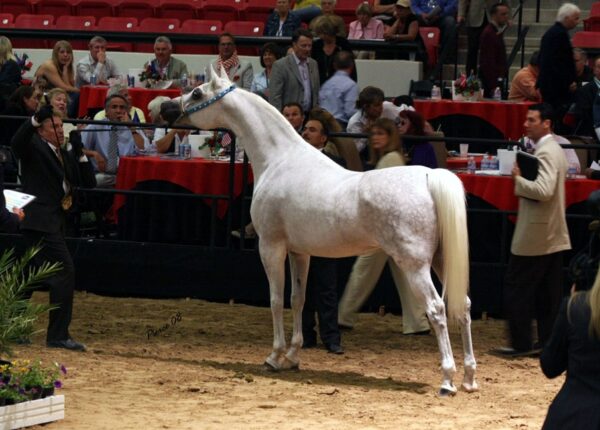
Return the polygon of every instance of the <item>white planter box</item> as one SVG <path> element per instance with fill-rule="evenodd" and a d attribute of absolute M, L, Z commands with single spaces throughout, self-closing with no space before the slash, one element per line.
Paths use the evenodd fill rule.
<path fill-rule="evenodd" d="M 24 402 L 13 405 L 5 406 L 0 407 L 0 430 L 11 430 L 64 419 L 64 395 L 56 395 L 41 399 Z"/>

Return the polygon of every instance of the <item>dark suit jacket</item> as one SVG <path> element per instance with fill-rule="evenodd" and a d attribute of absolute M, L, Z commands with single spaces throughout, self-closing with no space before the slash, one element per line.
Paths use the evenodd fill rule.
<path fill-rule="evenodd" d="M 574 114 L 577 121 L 577 127 L 575 131 L 576 135 L 590 136 L 597 140 L 594 130 L 593 111 L 593 106 L 597 95 L 600 91 L 594 81 L 592 81 L 578 89 L 575 94 Z"/>
<path fill-rule="evenodd" d="M 18 216 L 7 209 L 5 207 L 6 204 L 3 192 L 4 176 L 4 169 L 2 163 L 0 163 L 0 231 L 5 232 L 17 232 L 19 224 L 18 220 Z"/>
<path fill-rule="evenodd" d="M 332 76 L 335 72 L 333 65 L 333 60 L 336 53 L 343 50 L 351 52 L 352 50 L 351 46 L 346 38 L 337 36 L 336 39 L 336 47 L 334 51 L 331 55 L 327 55 L 323 50 L 324 44 L 321 39 L 315 40 L 312 47 L 311 56 L 317 63 L 319 72 L 320 82 L 321 85 Z M 352 74 L 350 76 L 356 83 L 357 77 L 356 68 L 353 68 Z"/>
<path fill-rule="evenodd" d="M 589 336 L 588 326 L 590 319 L 590 309 L 585 299 L 588 293 L 582 293 L 572 299 L 569 313 L 567 313 L 568 304 L 567 299 L 563 301 L 550 339 L 546 345 L 540 358 L 542 370 L 547 377 L 552 378 L 559 376 L 566 370 L 567 374 L 565 383 L 550 406 L 543 429 L 600 429 L 600 340 Z"/>
<path fill-rule="evenodd" d="M 21 161 L 23 192 L 34 195 L 36 199 L 25 208 L 25 217 L 20 228 L 49 233 L 56 233 L 61 231 L 64 226 L 65 213 L 61 205 L 61 201 L 64 195 L 63 182 L 65 177 L 72 187 L 80 186 L 89 187 L 94 187 L 96 183 L 91 163 L 87 162 L 81 163 L 76 159 L 71 152 L 60 149 L 64 163 L 64 170 L 56 155 L 47 143 L 43 141 L 30 121 L 26 121 L 17 131 L 11 142 L 12 148 L 15 154 Z"/>
<path fill-rule="evenodd" d="M 569 103 L 571 97 L 569 91 L 569 87 L 576 79 L 576 71 L 573 56 L 573 52 L 568 31 L 561 23 L 557 22 L 548 29 L 542 38 L 540 46 L 539 57 L 539 68 L 540 70 L 536 86 L 540 89 L 544 101 L 552 105 Z"/>
<path fill-rule="evenodd" d="M 295 61 L 295 56 L 290 54 L 276 61 L 273 66 L 269 84 L 269 101 L 277 110 L 281 111 L 282 107 L 287 103 L 294 102 L 302 104 L 304 96 L 304 90 L 298 66 Z M 308 67 L 311 84 L 312 100 L 312 108 L 318 104 L 318 100 L 320 85 L 318 66 L 314 59 L 308 57 Z"/>

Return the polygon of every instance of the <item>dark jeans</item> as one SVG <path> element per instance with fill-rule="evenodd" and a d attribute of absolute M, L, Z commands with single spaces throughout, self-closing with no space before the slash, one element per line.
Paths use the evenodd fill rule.
<path fill-rule="evenodd" d="M 534 317 L 537 321 L 538 340 L 542 346 L 549 339 L 562 297 L 562 274 L 563 252 L 537 256 L 519 256 L 511 253 L 505 277 L 504 296 L 504 308 L 507 315 L 511 346 L 518 350 L 529 350 L 533 347 L 532 332 L 532 320 Z"/>
<path fill-rule="evenodd" d="M 478 74 L 478 66 L 479 42 L 480 37 L 483 30 L 487 24 L 487 20 L 484 16 L 483 24 L 479 27 L 467 27 L 466 29 L 468 46 L 467 47 L 467 53 L 466 68 L 465 72 L 468 77 L 472 73 L 476 75 Z"/>
<path fill-rule="evenodd" d="M 49 303 L 57 308 L 50 311 L 47 335 L 47 341 L 61 341 L 70 338 L 68 329 L 72 316 L 73 298 L 75 279 L 74 265 L 62 233 L 46 233 L 29 230 L 23 230 L 23 235 L 27 248 L 40 245 L 41 249 L 34 259 L 33 264 L 39 266 L 45 262 L 53 263 L 58 262 L 62 264 L 62 270 L 42 282 L 49 288 Z"/>

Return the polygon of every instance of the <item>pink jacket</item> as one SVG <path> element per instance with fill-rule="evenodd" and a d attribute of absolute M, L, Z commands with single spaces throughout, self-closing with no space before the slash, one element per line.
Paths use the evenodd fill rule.
<path fill-rule="evenodd" d="M 363 28 L 358 20 L 351 22 L 349 26 L 349 30 L 348 39 L 364 39 L 368 40 L 375 39 L 383 39 L 384 31 L 384 27 L 382 22 L 372 17 L 367 25 L 367 26 Z"/>

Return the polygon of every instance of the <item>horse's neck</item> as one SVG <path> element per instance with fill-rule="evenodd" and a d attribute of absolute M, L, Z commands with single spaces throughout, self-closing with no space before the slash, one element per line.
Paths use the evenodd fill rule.
<path fill-rule="evenodd" d="M 265 171 L 269 164 L 276 163 L 294 156 L 295 149 L 301 147 L 304 143 L 302 139 L 290 124 L 284 120 L 277 110 L 261 98 L 253 94 L 239 91 L 236 95 L 235 103 L 229 104 L 228 112 L 223 116 L 228 119 L 229 124 L 223 126 L 231 129 L 241 141 L 252 165 L 254 175 L 256 179 Z"/>

